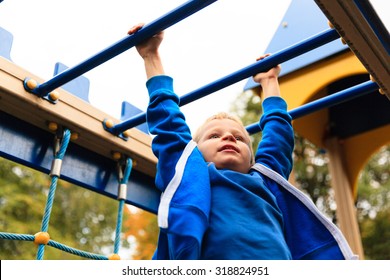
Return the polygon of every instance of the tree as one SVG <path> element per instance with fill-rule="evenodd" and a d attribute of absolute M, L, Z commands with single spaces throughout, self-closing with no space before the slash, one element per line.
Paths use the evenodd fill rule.
<path fill-rule="evenodd" d="M 390 144 L 386 147 L 382 147 L 372 158 L 367 164 L 365 168 L 361 173 L 358 185 L 358 198 L 357 205 L 359 224 L 361 229 L 363 245 L 367 259 L 390 260 L 390 171 Z"/>
<path fill-rule="evenodd" d="M 156 215 L 140 209 L 134 207 L 130 207 L 129 210 L 131 214 L 125 222 L 126 228 L 128 229 L 125 233 L 126 240 L 127 239 L 133 240 L 133 245 L 134 247 L 132 251 L 131 258 L 139 260 L 150 260 L 152 257 L 156 248 L 157 241 L 158 237 L 158 228 L 157 219 Z"/>
<path fill-rule="evenodd" d="M 56 192 L 48 230 L 51 239 L 69 246 L 92 253 L 110 255 L 113 251 L 113 241 L 115 234 L 116 222 L 118 207 L 118 202 L 112 199 L 60 180 Z M 42 218 L 44 212 L 50 179 L 48 175 L 0 158 L 0 231 L 9 233 L 34 234 L 40 231 Z M 0 239 L 0 259 L 35 259 L 37 248 L 32 242 L 7 240 Z M 80 257 L 66 253 L 46 245 L 44 259 L 80 259 Z M 125 248 L 130 246 L 125 239 L 121 245 Z M 128 215 L 126 211 L 124 218 L 126 220 Z"/>

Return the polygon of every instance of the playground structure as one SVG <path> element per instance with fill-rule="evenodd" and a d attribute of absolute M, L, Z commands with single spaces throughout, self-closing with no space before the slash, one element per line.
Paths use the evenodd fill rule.
<path fill-rule="evenodd" d="M 46 82 L 11 62 L 6 42 L 10 41 L 2 38 L 2 54 L 5 58 L 0 58 L 0 155 L 4 157 L 80 186 L 151 212 L 156 213 L 159 202 L 160 194 L 154 187 L 154 180 L 156 160 L 150 149 L 151 139 L 142 125 L 145 121 L 145 114 L 136 110 L 128 103 L 123 104 L 122 120 L 118 120 L 91 106 L 84 97 L 88 82 L 81 75 L 134 46 L 139 42 L 171 26 L 211 4 L 216 1 L 190 1 L 147 25 L 137 33 L 124 39 L 72 68 L 57 64 L 57 74 Z M 306 89 L 309 93 L 287 98 L 295 129 L 313 142 L 329 151 L 334 168 L 335 186 L 341 228 L 356 253 L 363 255 L 353 209 L 353 201 L 356 194 L 356 178 L 365 161 L 379 147 L 389 142 L 390 120 L 386 114 L 381 123 L 362 131 L 354 132 L 352 139 L 344 136 L 344 147 L 352 151 L 347 162 L 354 165 L 350 168 L 345 167 L 345 159 L 336 138 L 323 145 L 321 128 L 329 118 L 323 109 L 370 95 L 381 97 L 379 103 L 387 105 L 390 97 L 389 66 L 389 37 L 367 1 L 353 1 L 342 4 L 338 1 L 315 1 L 318 5 L 334 27 L 326 30 L 281 50 L 272 50 L 273 55 L 265 59 L 182 96 L 180 106 L 185 105 L 225 87 L 247 78 L 258 72 L 267 70 L 277 64 L 291 61 L 294 65 L 294 59 L 301 55 L 342 38 L 348 47 L 331 51 L 319 60 L 312 61 L 307 65 L 292 69 L 281 77 L 282 92 L 288 93 L 302 80 L 307 81 L 331 71 L 334 76 L 320 83 L 318 79 Z M 326 86 L 343 76 L 370 74 L 374 81 L 367 81 L 329 93 Z M 62 145 L 68 137 L 70 141 L 65 154 L 53 161 L 53 155 L 58 152 L 53 144 L 53 139 Z M 339 61 L 351 67 L 337 73 L 333 71 Z M 124 182 L 122 172 L 130 165 L 129 158 L 134 166 Z M 360 154 L 355 150 L 362 140 L 368 143 Z M 258 124 L 246 127 L 251 134 L 259 131 Z M 256 88 L 256 85 L 248 85 L 245 89 Z M 127 189 L 123 186 L 128 181 L 131 186 Z M 28 237 L 28 241 L 34 241 L 34 237 Z"/>

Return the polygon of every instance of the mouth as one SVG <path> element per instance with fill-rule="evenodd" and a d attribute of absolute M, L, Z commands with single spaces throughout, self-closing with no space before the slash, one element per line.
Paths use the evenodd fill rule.
<path fill-rule="evenodd" d="M 235 146 L 231 145 L 223 145 L 218 151 L 220 152 L 225 151 L 230 152 L 228 151 L 232 152 L 231 151 L 239 153 L 239 149 Z"/>

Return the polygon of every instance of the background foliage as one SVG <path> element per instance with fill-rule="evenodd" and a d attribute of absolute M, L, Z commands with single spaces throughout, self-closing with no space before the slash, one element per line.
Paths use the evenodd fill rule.
<path fill-rule="evenodd" d="M 48 230 L 51 239 L 77 249 L 99 254 L 113 254 L 113 245 L 118 207 L 117 201 L 108 198 L 60 180 L 56 192 Z M 40 231 L 48 191 L 50 184 L 50 179 L 48 175 L 0 158 L 0 231 L 5 232 L 23 234 L 34 234 Z M 0 240 L 0 259 L 35 259 L 37 248 L 32 242 Z M 79 259 L 81 258 L 50 247 L 45 246 L 45 259 Z M 130 246 L 126 240 L 122 245 L 125 249 Z M 124 213 L 125 219 L 128 219 L 128 213 Z"/>

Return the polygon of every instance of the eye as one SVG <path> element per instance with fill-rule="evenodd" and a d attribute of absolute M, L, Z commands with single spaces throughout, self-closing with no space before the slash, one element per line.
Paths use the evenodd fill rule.
<path fill-rule="evenodd" d="M 235 136 L 235 139 L 238 141 L 242 141 L 243 143 L 244 139 L 242 136 L 238 135 L 239 136 Z"/>
<path fill-rule="evenodd" d="M 219 138 L 219 135 L 215 133 L 214 133 L 210 135 L 209 138 L 210 139 L 215 139 Z"/>

